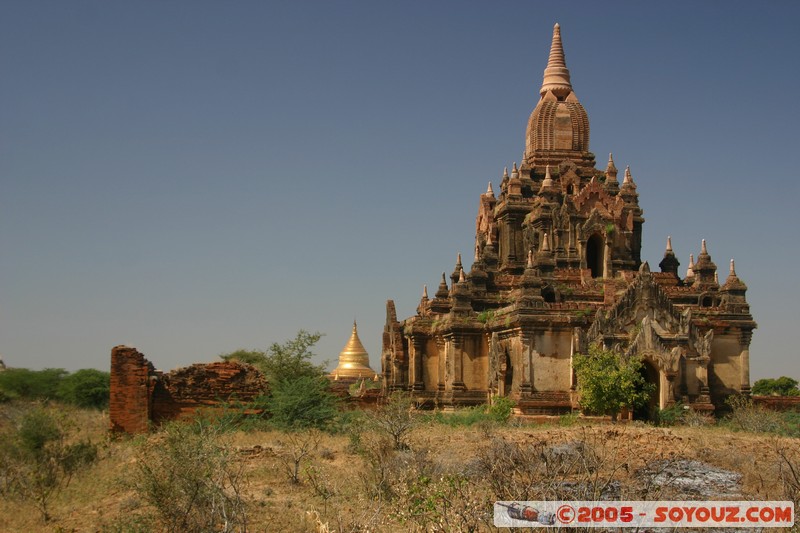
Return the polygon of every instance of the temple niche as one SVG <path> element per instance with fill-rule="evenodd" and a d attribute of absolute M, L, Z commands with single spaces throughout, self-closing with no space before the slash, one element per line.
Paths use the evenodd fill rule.
<path fill-rule="evenodd" d="M 696 263 L 693 254 L 683 279 L 670 237 L 657 273 L 641 260 L 643 213 L 631 168 L 626 168 L 620 181 L 612 154 L 603 170 L 598 169 L 589 147 L 589 119 L 571 84 L 557 23 L 538 101 L 528 121 L 522 160 L 503 171 L 497 196 L 491 183 L 479 199 L 473 263 L 465 270 L 459 253 L 453 273 L 444 274 L 432 299 L 425 287 L 416 315 L 399 322 L 393 301 L 388 301 L 381 360 L 385 388 L 410 391 L 420 407 L 477 405 L 497 395 L 514 398 L 520 411 L 529 414 L 561 414 L 577 407 L 576 384 L 571 358 L 595 342 L 629 356 L 643 357 L 645 378 L 657 386 L 650 407 L 665 408 L 679 401 L 708 412 L 724 406 L 725 397 L 733 393 L 749 393 L 749 344 L 755 325 L 746 300 L 746 285 L 737 277 L 732 259 L 726 281 L 721 284 L 704 239 Z"/>

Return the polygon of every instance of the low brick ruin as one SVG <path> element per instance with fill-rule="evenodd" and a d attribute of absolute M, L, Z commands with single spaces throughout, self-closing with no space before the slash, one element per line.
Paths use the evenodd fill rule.
<path fill-rule="evenodd" d="M 159 371 L 135 348 L 126 346 L 115 346 L 111 353 L 110 398 L 109 412 L 112 431 L 132 434 L 146 432 L 151 425 L 193 415 L 199 410 L 220 408 L 223 404 L 235 400 L 245 402 L 253 400 L 267 391 L 267 382 L 263 375 L 253 366 L 237 362 L 217 362 L 205 364 L 196 364 L 166 373 Z"/>

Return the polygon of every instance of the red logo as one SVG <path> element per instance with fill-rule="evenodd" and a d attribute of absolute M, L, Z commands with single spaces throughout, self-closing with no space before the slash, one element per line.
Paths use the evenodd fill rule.
<path fill-rule="evenodd" d="M 556 515 L 561 523 L 567 524 L 571 523 L 575 518 L 575 511 L 573 507 L 569 505 L 562 505 L 557 509 Z"/>

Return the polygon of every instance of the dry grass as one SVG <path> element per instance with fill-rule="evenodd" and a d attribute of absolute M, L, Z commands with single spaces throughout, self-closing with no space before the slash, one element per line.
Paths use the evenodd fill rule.
<path fill-rule="evenodd" d="M 743 499 L 770 499 L 797 498 L 800 487 L 790 468 L 800 466 L 800 440 L 730 431 L 719 427 L 658 428 L 635 424 L 624 426 L 597 425 L 551 426 L 452 427 L 435 424 L 423 424 L 415 427 L 408 437 L 408 450 L 397 450 L 378 435 L 364 431 L 357 450 L 349 436 L 321 434 L 312 450 L 299 461 L 299 483 L 293 483 L 285 468 L 297 455 L 298 440 L 273 430 L 231 435 L 247 474 L 246 496 L 251 531 L 289 532 L 312 531 L 421 531 L 437 529 L 446 531 L 489 530 L 486 520 L 493 501 L 502 497 L 521 499 L 538 496 L 565 497 L 605 493 L 628 499 L 652 499 L 667 495 L 666 489 L 640 474 L 646 466 L 659 461 L 681 459 L 698 461 L 741 474 L 740 490 Z M 52 502 L 53 522 L 44 526 L 33 508 L 15 500 L 0 499 L 0 531 L 131 531 L 132 516 L 148 511 L 134 492 L 123 483 L 135 467 L 135 458 L 141 443 L 158 435 L 110 440 L 106 436 L 107 419 L 98 413 L 76 412 L 83 434 L 103 443 L 100 461 L 76 475 L 70 485 Z M 512 484 L 508 468 L 488 469 L 493 460 L 498 463 L 511 453 L 524 459 Z M 492 454 L 503 448 L 507 452 L 492 459 Z"/>

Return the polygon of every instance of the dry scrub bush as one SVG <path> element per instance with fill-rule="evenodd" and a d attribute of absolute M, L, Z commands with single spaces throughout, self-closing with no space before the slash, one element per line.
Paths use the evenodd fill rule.
<path fill-rule="evenodd" d="M 493 519 L 491 501 L 483 485 L 467 475 L 451 473 L 432 478 L 421 474 L 415 470 L 406 471 L 403 481 L 398 488 L 392 516 L 407 528 L 422 531 L 446 531 L 473 532 L 483 530 L 491 524 Z"/>
<path fill-rule="evenodd" d="M 774 451 L 778 459 L 779 478 L 782 485 L 784 497 L 794 502 L 796 511 L 800 506 L 800 447 L 790 441 L 780 441 L 776 440 L 774 446 Z"/>
<path fill-rule="evenodd" d="M 367 495 L 385 509 L 385 522 L 401 524 L 404 531 L 478 531 L 492 520 L 491 503 L 485 487 L 473 475 L 469 468 L 458 471 L 433 457 L 427 448 L 407 446 L 403 449 L 395 449 L 395 440 L 385 435 L 370 433 L 363 436 L 361 446 L 365 467 L 361 478 Z"/>
<path fill-rule="evenodd" d="M 783 419 L 780 413 L 755 404 L 749 397 L 742 395 L 731 395 L 726 402 L 731 407 L 731 411 L 729 415 L 729 419 L 733 426 L 744 431 L 759 433 L 780 433 L 784 428 Z"/>
<path fill-rule="evenodd" d="M 682 424 L 689 427 L 699 427 L 712 426 L 716 424 L 716 420 L 712 414 L 692 409 L 687 409 L 681 420 Z"/>
<path fill-rule="evenodd" d="M 89 440 L 76 440 L 75 434 L 78 428 L 63 410 L 44 406 L 37 406 L 32 408 L 26 407 L 4 413 L 8 415 L 0 433 L 0 494 L 32 502 L 45 522 L 51 521 L 50 503 L 52 499 L 69 484 L 74 474 L 97 459 L 98 447 Z"/>
<path fill-rule="evenodd" d="M 627 466 L 617 458 L 617 447 L 623 439 L 609 439 L 603 434 L 583 428 L 578 439 L 554 445 L 544 440 L 520 443 L 500 438 L 495 439 L 479 451 L 477 465 L 482 477 L 486 480 L 496 498 L 503 500 L 531 500 L 562 499 L 585 500 L 607 499 L 617 496 L 619 492 L 619 484 L 616 478 L 618 473 Z"/>
<path fill-rule="evenodd" d="M 316 450 L 321 439 L 320 433 L 315 430 L 311 429 L 304 432 L 297 432 L 287 433 L 279 443 L 281 450 L 278 455 L 285 472 L 291 482 L 295 484 L 300 483 L 300 479 L 301 465 L 309 461 L 312 455 Z"/>
<path fill-rule="evenodd" d="M 414 411 L 412 398 L 407 394 L 399 391 L 391 394 L 386 400 L 368 415 L 368 425 L 379 433 L 390 437 L 395 450 L 400 450 L 408 447 L 407 438 L 417 422 Z"/>
<path fill-rule="evenodd" d="M 243 532 L 247 530 L 247 513 L 243 492 L 245 481 L 242 462 L 237 459 L 232 449 L 225 440 L 218 427 L 195 423 L 173 423 L 168 425 L 158 434 L 146 441 L 140 449 L 130 484 L 135 493 L 151 507 L 161 531 L 174 532 L 238 531 Z"/>

